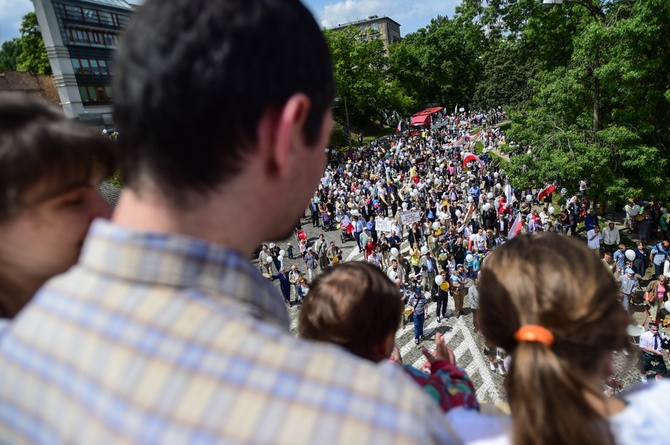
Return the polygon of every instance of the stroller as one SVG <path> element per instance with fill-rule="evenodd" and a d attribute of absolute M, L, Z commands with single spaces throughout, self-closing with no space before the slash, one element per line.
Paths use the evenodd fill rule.
<path fill-rule="evenodd" d="M 322 218 L 323 226 L 324 230 L 329 231 L 330 231 L 334 229 L 334 222 L 329 212 L 325 211 L 326 212 L 322 212 Z"/>
<path fill-rule="evenodd" d="M 354 241 L 355 239 L 353 234 L 354 230 L 354 226 L 346 215 L 342 219 L 342 220 L 337 226 L 340 230 L 340 234 L 341 242 L 344 243 L 347 241 Z"/>

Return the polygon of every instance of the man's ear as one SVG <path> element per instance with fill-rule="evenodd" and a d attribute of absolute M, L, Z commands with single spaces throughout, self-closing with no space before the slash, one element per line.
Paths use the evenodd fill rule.
<path fill-rule="evenodd" d="M 304 93 L 296 93 L 289 98 L 281 108 L 265 111 L 258 126 L 258 143 L 265 156 L 265 163 L 268 174 L 273 175 L 282 175 L 287 173 L 292 151 L 304 144 L 304 127 L 311 104 L 309 99 Z"/>
<path fill-rule="evenodd" d="M 389 332 L 379 344 L 375 345 L 374 349 L 372 352 L 372 361 L 379 362 L 388 358 L 391 354 L 393 350 L 393 346 L 395 345 L 395 332 Z"/>

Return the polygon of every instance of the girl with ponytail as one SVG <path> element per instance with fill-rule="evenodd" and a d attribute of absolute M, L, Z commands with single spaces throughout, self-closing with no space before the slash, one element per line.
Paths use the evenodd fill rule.
<path fill-rule="evenodd" d="M 468 444 L 557 445 L 622 445 L 645 443 L 663 436 L 670 421 L 670 410 L 666 409 L 670 383 L 661 381 L 634 389 L 618 398 L 608 398 L 603 393 L 603 381 L 614 372 L 613 351 L 630 350 L 631 346 L 625 330 L 632 321 L 619 302 L 619 287 L 600 259 L 583 244 L 573 239 L 548 233 L 534 236 L 519 236 L 495 250 L 486 260 L 480 274 L 479 327 L 489 342 L 510 352 L 512 360 L 506 384 L 512 418 L 481 415 L 455 410 L 448 415 L 461 434 L 463 441 Z"/>

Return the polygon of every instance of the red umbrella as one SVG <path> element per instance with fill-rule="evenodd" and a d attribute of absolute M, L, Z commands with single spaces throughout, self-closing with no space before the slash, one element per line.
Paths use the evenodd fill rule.
<path fill-rule="evenodd" d="M 542 200 L 545 197 L 549 195 L 554 191 L 556 190 L 556 186 L 552 184 L 550 184 L 539 192 L 538 197 L 537 196 L 538 201 Z"/>

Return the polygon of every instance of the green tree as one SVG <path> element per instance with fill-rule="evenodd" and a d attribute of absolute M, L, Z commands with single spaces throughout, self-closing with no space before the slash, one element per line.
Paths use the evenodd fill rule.
<path fill-rule="evenodd" d="M 510 136 L 518 142 L 533 146 L 531 153 L 513 157 L 507 169 L 516 185 L 522 187 L 530 184 L 558 180 L 563 186 L 574 191 L 580 179 L 588 180 L 591 198 L 608 202 L 622 202 L 632 196 L 670 198 L 664 179 L 669 157 L 668 149 L 670 124 L 670 75 L 667 71 L 670 61 L 670 23 L 666 20 L 670 15 L 670 3 L 659 0 L 649 0 L 637 2 L 605 1 L 596 3 L 586 0 L 580 4 L 563 5 L 567 10 L 556 8 L 546 13 L 546 20 L 554 25 L 560 20 L 575 20 L 567 60 L 551 64 L 545 58 L 553 43 L 543 41 L 544 36 L 534 31 L 540 27 L 534 22 L 542 17 L 529 19 L 523 33 L 537 45 L 536 58 L 545 60 L 531 82 L 534 92 L 532 100 L 515 114 Z"/>
<path fill-rule="evenodd" d="M 21 49 L 18 37 L 10 40 L 3 42 L 0 48 L 0 71 L 16 71 L 17 69 L 18 58 L 21 53 Z"/>
<path fill-rule="evenodd" d="M 528 55 L 532 53 L 526 49 L 522 41 L 515 39 L 501 39 L 494 49 L 485 59 L 483 73 L 475 88 L 473 103 L 474 109 L 490 109 L 497 106 L 506 106 L 510 109 L 516 109 L 531 99 L 533 95 L 533 90 L 529 83 L 537 71 L 537 61 Z"/>
<path fill-rule="evenodd" d="M 390 64 L 392 74 L 406 94 L 423 106 L 432 103 L 447 105 L 457 103 L 464 104 L 472 102 L 475 85 L 482 71 L 482 62 L 477 53 L 477 42 L 472 37 L 473 33 L 483 33 L 474 26 L 438 16 L 428 26 L 406 36 L 404 40 L 391 48 Z"/>
<path fill-rule="evenodd" d="M 336 116 L 343 122 L 346 118 L 346 112 L 348 111 L 350 123 L 364 125 L 378 121 L 382 122 L 389 110 L 400 108 L 407 108 L 411 99 L 403 95 L 401 89 L 395 88 L 388 73 L 388 57 L 382 41 L 371 31 L 365 35 L 359 28 L 350 27 L 343 30 L 325 30 L 324 34 L 332 53 L 335 79 L 338 87 L 339 105 L 335 110 Z"/>
<path fill-rule="evenodd" d="M 20 28 L 21 36 L 19 43 L 21 49 L 21 53 L 18 57 L 17 69 L 27 71 L 34 74 L 52 74 L 51 67 L 47 56 L 45 46 L 39 28 L 36 16 L 34 12 L 30 12 L 23 16 Z"/>

